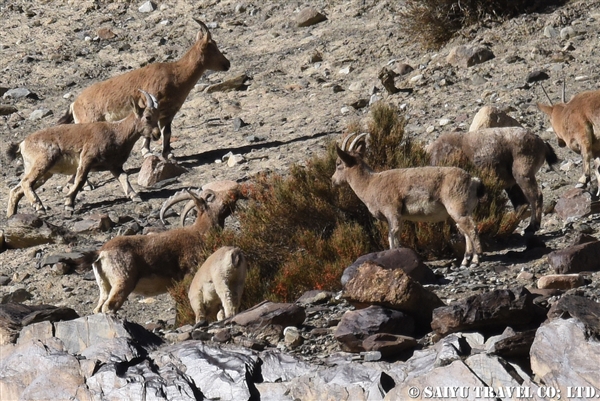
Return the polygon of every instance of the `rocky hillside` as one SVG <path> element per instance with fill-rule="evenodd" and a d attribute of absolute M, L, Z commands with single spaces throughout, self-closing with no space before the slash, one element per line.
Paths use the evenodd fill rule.
<path fill-rule="evenodd" d="M 517 233 L 504 242 L 488 248 L 480 267 L 466 270 L 454 268 L 451 261 L 426 262 L 442 280 L 428 286 L 445 304 L 521 285 L 536 291 L 538 278 L 556 271 L 547 254 L 570 246 L 584 234 L 598 235 L 597 214 L 580 213 L 568 221 L 551 207 L 573 187 L 581 173 L 581 158 L 566 148 L 559 148 L 545 116 L 536 108 L 536 102 L 548 102 L 537 82 L 541 80 L 554 103 L 559 101 L 562 81 L 566 80 L 567 96 L 596 88 L 600 23 L 599 1 L 575 1 L 539 14 L 523 15 L 503 23 L 485 21 L 468 29 L 438 51 L 424 51 L 398 21 L 399 1 L 311 1 L 310 6 L 327 17 L 325 21 L 300 27 L 307 4 L 299 2 L 244 2 L 218 1 L 145 3 L 124 1 L 80 1 L 31 2 L 14 0 L 0 2 L 3 27 L 0 31 L 0 123 L 1 163 L 0 204 L 6 206 L 9 190 L 19 182 L 23 167 L 3 158 L 8 143 L 20 141 L 34 131 L 54 124 L 77 95 L 90 84 L 151 63 L 178 60 L 193 42 L 199 27 L 192 18 L 203 20 L 232 65 L 228 72 L 207 72 L 195 86 L 173 123 L 172 148 L 177 161 L 187 172 L 150 188 L 137 185 L 142 158 L 137 145 L 125 167 L 144 202 L 134 204 L 124 197 L 119 183 L 108 173 L 92 173 L 90 179 L 95 188 L 79 193 L 74 214 L 63 211 L 65 176 L 54 176 L 38 192 L 48 211 L 41 221 L 25 216 L 10 222 L 1 212 L 0 223 L 7 247 L 19 247 L 0 252 L 0 296 L 4 302 L 22 302 L 28 305 L 48 304 L 72 309 L 82 316 L 91 314 L 99 294 L 93 277 L 69 274 L 61 259 L 95 247 L 118 234 L 139 232 L 160 226 L 157 213 L 165 199 L 179 190 L 225 179 L 244 181 L 263 171 L 286 173 L 290 165 L 322 152 L 330 141 L 338 139 L 347 125 L 368 118 L 370 103 L 381 100 L 406 111 L 408 135 L 426 143 L 446 131 L 467 130 L 475 114 L 484 104 L 497 106 L 550 142 L 562 161 L 556 171 L 544 167 L 538 174 L 548 211 L 535 238 L 526 239 Z M 154 298 L 129 297 L 119 315 L 139 324 L 157 325 L 159 334 L 174 321 L 175 311 L 173 301 L 166 295 Z M 329 331 L 303 347 L 299 354 L 320 356 L 342 349 Z M 585 273 L 578 278 L 579 287 L 569 293 L 598 301 L 598 273 Z M 485 48 L 487 56 L 475 64 L 449 56 L 457 46 Z M 317 307 L 317 314 L 332 314 L 319 324 L 333 328 L 345 311 L 334 301 L 330 307 Z M 541 305 L 548 307 L 557 302 L 562 291 L 542 293 Z M 385 67 L 397 92 L 380 78 Z M 19 206 L 20 213 L 34 213 L 24 199 Z M 228 82 L 224 89 L 213 85 Z M 174 214 L 170 224 L 178 224 Z"/>

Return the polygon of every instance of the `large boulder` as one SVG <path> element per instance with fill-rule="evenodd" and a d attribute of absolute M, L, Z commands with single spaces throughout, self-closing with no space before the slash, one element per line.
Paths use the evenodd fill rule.
<path fill-rule="evenodd" d="M 355 277 L 348 281 L 342 295 L 349 302 L 359 308 L 371 305 L 378 305 L 405 312 L 414 317 L 419 328 L 429 327 L 432 311 L 436 308 L 444 305 L 437 295 L 426 289 L 420 284 L 412 279 L 402 269 L 388 270 L 372 262 L 367 261 L 360 266 Z"/>
<path fill-rule="evenodd" d="M 73 309 L 65 307 L 58 307 L 50 305 L 27 305 L 16 303 L 8 303 L 0 305 L 0 345 L 14 343 L 17 339 L 22 328 L 35 323 L 44 322 L 54 322 L 64 320 L 76 319 L 79 315 Z M 35 329 L 29 329 L 38 334 L 47 332 L 51 338 L 52 331 L 47 325 L 43 325 L 45 328 L 38 333 Z"/>
<path fill-rule="evenodd" d="M 438 308 L 433 311 L 432 329 L 439 335 L 444 336 L 450 333 L 462 331 L 482 330 L 489 333 L 497 331 L 502 332 L 507 326 L 516 327 L 527 327 L 538 324 L 545 318 L 545 311 L 533 303 L 533 295 L 523 287 L 515 289 L 496 290 L 488 293 L 474 295 L 462 300 L 457 301 L 448 306 Z"/>
<path fill-rule="evenodd" d="M 413 250 L 409 248 L 397 248 L 388 250 L 366 254 L 361 256 L 351 265 L 344 270 L 341 280 L 342 287 L 355 276 L 358 269 L 363 263 L 369 261 L 379 265 L 384 268 L 392 270 L 395 269 L 401 269 L 412 279 L 422 284 L 430 284 L 436 282 L 436 277 L 432 270 L 424 264 L 422 258 Z"/>
<path fill-rule="evenodd" d="M 386 333 L 411 336 L 414 332 L 414 319 L 402 312 L 374 305 L 367 308 L 354 311 L 349 311 L 344 314 L 334 333 L 334 337 L 339 341 L 343 350 L 350 352 L 360 352 L 365 351 L 362 341 L 370 336 L 379 333 Z"/>
<path fill-rule="evenodd" d="M 557 274 L 568 274 L 577 273 L 585 271 L 596 271 L 600 270 L 600 264 L 598 264 L 598 260 L 600 260 L 600 241 L 594 241 L 568 247 L 564 249 L 555 251 L 548 254 L 548 260 L 550 264 L 554 269 Z"/>
<path fill-rule="evenodd" d="M 484 46 L 466 46 L 462 45 L 451 49 L 446 59 L 449 64 L 461 67 L 470 67 L 474 65 L 479 64 L 494 58 L 495 56 L 493 52 L 488 48 Z"/>
<path fill-rule="evenodd" d="M 557 318 L 546 323 L 538 329 L 530 352 L 531 368 L 533 372 L 542 382 L 559 390 L 567 397 L 574 397 L 578 395 L 572 392 L 574 388 L 580 387 L 584 389 L 589 388 L 600 389 L 600 376 L 597 369 L 600 364 L 600 343 L 596 336 L 590 336 L 590 330 L 597 331 L 597 327 L 591 328 L 584 322 L 576 318 L 561 319 Z M 597 389 L 595 394 L 591 398 L 597 397 L 600 393 Z M 580 393 L 579 400 L 584 395 Z"/>
<path fill-rule="evenodd" d="M 474 117 L 471 125 L 468 131 L 475 131 L 479 129 L 498 127 L 522 127 L 520 123 L 506 113 L 506 112 L 495 106 L 484 106 L 478 111 Z"/>

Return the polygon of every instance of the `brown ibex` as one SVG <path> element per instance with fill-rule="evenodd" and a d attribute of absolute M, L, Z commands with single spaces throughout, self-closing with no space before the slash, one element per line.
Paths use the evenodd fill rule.
<path fill-rule="evenodd" d="M 41 185 L 54 174 L 74 175 L 74 183 L 68 192 L 65 204 L 67 209 L 72 210 L 76 196 L 84 184 L 90 171 L 110 171 L 120 182 L 126 195 L 136 202 L 141 200 L 131 186 L 122 166 L 127 160 L 136 141 L 141 137 L 158 140 L 160 136 L 158 125 L 158 104 L 154 96 L 140 89 L 144 96 L 145 107 L 138 106 L 138 101 L 130 98 L 128 103 L 130 114 L 120 121 L 114 122 L 97 122 L 81 124 L 55 126 L 38 131 L 30 135 L 18 145 L 12 144 L 9 150 L 9 158 L 15 158 L 18 151 L 22 156 L 25 168 L 24 175 L 19 184 L 10 191 L 7 212 L 8 218 L 16 213 L 19 200 L 25 195 L 37 211 L 45 211 L 44 206 L 34 190 Z"/>
<path fill-rule="evenodd" d="M 503 186 L 515 210 L 529 202 L 531 209 L 531 217 L 526 232 L 536 232 L 540 227 L 543 205 L 543 195 L 535 176 L 545 161 L 551 166 L 558 161 L 556 154 L 550 145 L 528 129 L 517 127 L 505 127 L 503 128 L 489 128 L 463 133 L 447 133 L 443 134 L 426 148 L 430 161 L 434 165 L 443 165 L 448 162 L 465 158 L 479 168 L 489 168 Z"/>
<path fill-rule="evenodd" d="M 343 149 L 348 140 L 347 136 L 341 147 L 336 147 L 338 158 L 336 162 L 336 170 L 332 177 L 332 184 L 337 185 L 348 183 L 352 189 L 374 217 L 380 220 L 386 220 L 389 227 L 388 241 L 391 249 L 399 246 L 397 236 L 401 230 L 403 220 L 423 222 L 440 222 L 452 217 L 461 233 L 465 236 L 466 250 L 461 266 L 467 266 L 471 260 L 472 265 L 479 265 L 479 256 L 482 252 L 480 241 L 472 215 L 479 197 L 483 195 L 483 187 L 479 179 L 456 167 L 420 167 L 396 169 L 379 172 L 374 172 L 363 160 L 365 145 L 356 146 L 366 134 L 360 134 L 350 145 L 347 150 Z"/>
<path fill-rule="evenodd" d="M 205 24 L 197 20 L 201 27 L 194 44 L 178 61 L 166 63 L 155 63 L 146 66 L 92 85 L 84 90 L 80 94 L 70 106 L 68 111 L 58 122 L 59 124 L 101 121 L 114 121 L 123 118 L 128 112 L 128 106 L 125 99 L 136 95 L 137 88 L 141 88 L 155 95 L 160 103 L 160 110 L 159 123 L 163 139 L 162 157 L 166 159 L 171 155 L 170 139 L 172 121 L 196 83 L 206 70 L 227 71 L 230 67 L 230 62 L 221 52 Z M 150 152 L 150 140 L 144 140 L 141 154 L 145 155 Z"/>
<path fill-rule="evenodd" d="M 201 192 L 199 196 L 190 191 L 188 196 L 195 201 L 198 213 L 195 223 L 191 226 L 149 235 L 119 236 L 110 240 L 97 251 L 87 253 L 80 263 L 84 268 L 91 263 L 100 291 L 99 302 L 93 313 L 113 313 L 117 311 L 132 292 L 146 296 L 164 293 L 174 282 L 179 281 L 192 272 L 201 264 L 204 247 L 205 235 L 213 227 L 221 226 L 221 219 L 231 211 L 235 202 L 229 194 L 225 193 L 218 194 L 209 190 Z"/>

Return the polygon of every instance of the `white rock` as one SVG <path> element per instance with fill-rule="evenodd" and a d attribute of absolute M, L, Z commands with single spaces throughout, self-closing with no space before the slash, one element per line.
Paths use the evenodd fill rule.
<path fill-rule="evenodd" d="M 444 118 L 440 120 L 439 123 L 440 126 L 444 126 L 450 123 L 451 121 L 451 120 L 447 118 Z"/>
<path fill-rule="evenodd" d="M 566 27 L 562 29 L 561 28 L 560 35 L 561 39 L 568 39 L 573 37 L 576 36 L 576 31 L 571 27 Z"/>
<path fill-rule="evenodd" d="M 552 27 L 550 26 L 548 26 L 544 28 L 544 36 L 548 37 L 549 38 L 554 38 L 558 36 L 558 34 L 556 30 Z"/>
<path fill-rule="evenodd" d="M 339 70 L 339 73 L 347 75 L 348 74 L 353 70 L 351 66 L 349 65 Z"/>
<path fill-rule="evenodd" d="M 138 11 L 142 13 L 147 13 L 152 12 L 155 10 L 155 6 L 151 1 L 147 1 L 141 5 L 138 9 Z"/>
<path fill-rule="evenodd" d="M 369 106 L 370 106 L 378 101 L 380 101 L 382 99 L 379 95 L 375 94 L 372 94 L 369 101 Z"/>
<path fill-rule="evenodd" d="M 244 162 L 246 160 L 245 159 L 242 155 L 238 154 L 235 154 L 228 158 L 227 163 L 229 167 L 233 167 Z"/>

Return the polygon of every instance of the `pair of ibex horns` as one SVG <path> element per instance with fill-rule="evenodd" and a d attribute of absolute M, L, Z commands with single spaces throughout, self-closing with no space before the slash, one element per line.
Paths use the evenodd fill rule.
<path fill-rule="evenodd" d="M 562 93 L 561 97 L 562 103 L 566 103 L 566 81 L 567 80 L 563 79 L 562 86 Z M 544 87 L 540 81 L 540 85 L 551 106 L 553 106 L 553 103 L 546 91 Z"/>
<path fill-rule="evenodd" d="M 137 89 L 144 95 L 146 99 L 146 107 L 154 108 L 154 109 L 158 108 L 158 102 L 155 96 L 141 89 Z"/>
<path fill-rule="evenodd" d="M 355 132 L 349 134 L 344 138 L 341 146 L 341 150 L 348 152 L 355 150 L 355 146 L 359 143 L 360 143 L 363 138 L 365 138 L 365 145 L 367 139 L 370 139 L 370 134 L 368 133 L 363 133 L 359 134 Z M 346 147 L 349 140 L 356 135 L 356 138 L 352 141 L 348 147 Z"/>

